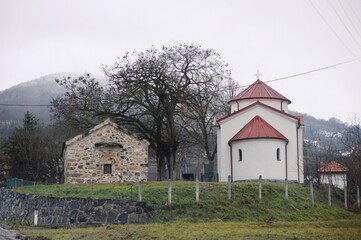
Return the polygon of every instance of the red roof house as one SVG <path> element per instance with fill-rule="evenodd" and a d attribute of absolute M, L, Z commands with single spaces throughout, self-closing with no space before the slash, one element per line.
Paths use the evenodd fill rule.
<path fill-rule="evenodd" d="M 347 184 L 347 176 L 348 168 L 347 168 L 340 164 L 334 161 L 329 162 L 331 163 L 326 163 L 326 164 L 322 162 L 320 163 L 320 167 L 318 170 L 320 181 L 323 184 L 330 184 L 336 187 L 343 189 Z"/>

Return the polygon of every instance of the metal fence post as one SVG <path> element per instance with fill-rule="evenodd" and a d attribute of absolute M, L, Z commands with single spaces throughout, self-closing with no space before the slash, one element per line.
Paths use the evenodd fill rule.
<path fill-rule="evenodd" d="M 232 194 L 231 181 L 231 176 L 228 176 L 228 199 L 230 202 L 232 198 Z"/>
<path fill-rule="evenodd" d="M 142 183 L 143 182 L 139 181 L 138 186 L 138 201 L 142 201 Z"/>
<path fill-rule="evenodd" d="M 360 208 L 360 190 L 358 185 L 357 187 L 357 204 L 359 210 Z"/>
<path fill-rule="evenodd" d="M 285 182 L 285 199 L 288 200 L 288 180 L 286 177 Z"/>
<path fill-rule="evenodd" d="M 259 178 L 259 185 L 258 194 L 259 192 L 258 196 L 259 194 L 259 200 L 263 199 L 262 198 L 262 175 L 260 175 Z"/>
<path fill-rule="evenodd" d="M 348 209 L 347 200 L 347 186 L 348 185 L 344 184 L 344 208 L 347 209 Z"/>
<path fill-rule="evenodd" d="M 199 200 L 199 181 L 197 176 L 196 178 L 196 201 L 198 204 Z"/>
<path fill-rule="evenodd" d="M 310 184 L 310 194 L 311 206 L 314 207 L 314 194 L 313 183 L 311 179 Z"/>
<path fill-rule="evenodd" d="M 172 202 L 172 186 L 171 179 L 168 179 L 168 207 L 171 208 Z"/>
<path fill-rule="evenodd" d="M 331 208 L 332 203 L 331 198 L 331 186 L 332 185 L 328 184 L 328 204 Z"/>

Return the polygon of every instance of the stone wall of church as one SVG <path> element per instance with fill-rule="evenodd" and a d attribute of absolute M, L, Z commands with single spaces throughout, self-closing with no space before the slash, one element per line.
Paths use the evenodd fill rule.
<path fill-rule="evenodd" d="M 80 135 L 66 142 L 64 153 L 64 161 L 65 183 L 101 183 L 124 182 L 129 182 L 146 181 L 148 173 L 148 141 L 140 140 L 136 137 L 127 133 L 121 129 L 118 129 L 115 124 L 108 120 L 103 123 L 90 130 L 87 136 Z"/>

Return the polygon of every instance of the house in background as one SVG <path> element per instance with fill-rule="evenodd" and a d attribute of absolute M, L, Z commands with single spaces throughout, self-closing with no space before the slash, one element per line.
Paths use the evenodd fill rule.
<path fill-rule="evenodd" d="M 120 128 L 108 118 L 102 123 L 96 126 L 89 131 L 87 135 L 79 135 L 66 142 L 63 153 L 64 163 L 64 178 L 65 183 L 100 183 L 123 182 L 137 182 L 141 180 L 147 180 L 148 170 L 148 150 L 149 144 L 147 141 L 138 139 L 137 137 Z"/>
<path fill-rule="evenodd" d="M 343 189 L 347 186 L 347 176 L 348 168 L 347 168 L 340 164 L 334 161 L 330 161 L 332 162 L 326 164 L 322 162 L 320 163 L 320 167 L 318 170 L 319 178 L 321 183 L 324 184 L 329 184 L 338 188 Z"/>
<path fill-rule="evenodd" d="M 263 179 L 274 180 L 286 180 L 295 181 L 300 183 L 304 182 L 303 167 L 303 131 L 304 125 L 303 116 L 294 116 L 288 113 L 288 105 L 292 102 L 259 79 L 228 102 L 232 112 L 228 115 L 217 119 L 217 164 L 219 181 L 227 181 L 229 175 L 233 181 L 246 180 L 256 180 L 261 174 Z"/>

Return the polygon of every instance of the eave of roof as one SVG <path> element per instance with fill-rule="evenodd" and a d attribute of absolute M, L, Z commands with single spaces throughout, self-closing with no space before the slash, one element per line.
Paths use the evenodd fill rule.
<path fill-rule="evenodd" d="M 264 107 L 281 114 L 283 115 L 294 119 L 297 120 L 299 125 L 304 125 L 304 120 L 303 116 L 294 116 L 290 114 L 284 112 L 270 106 L 265 104 L 258 101 L 245 107 L 228 115 L 221 117 L 216 119 L 217 124 L 218 123 L 228 118 L 244 111 L 258 105 Z"/>
<path fill-rule="evenodd" d="M 264 119 L 257 115 L 250 121 L 236 134 L 228 141 L 231 142 L 248 139 L 265 139 L 263 138 L 272 139 L 280 139 L 285 141 L 289 140 L 282 134 L 273 127 L 266 121 Z"/>
<path fill-rule="evenodd" d="M 321 162 L 320 164 L 320 168 L 318 170 L 319 173 L 347 173 L 349 171 L 348 168 L 347 168 L 340 164 L 334 161 L 330 161 L 332 162 L 325 164 Z"/>
<path fill-rule="evenodd" d="M 228 103 L 235 101 L 250 99 L 275 99 L 287 101 L 290 103 L 292 102 L 287 98 L 269 86 L 265 83 L 258 79 L 254 82 L 254 83 L 250 85 L 240 93 L 231 99 Z"/>

